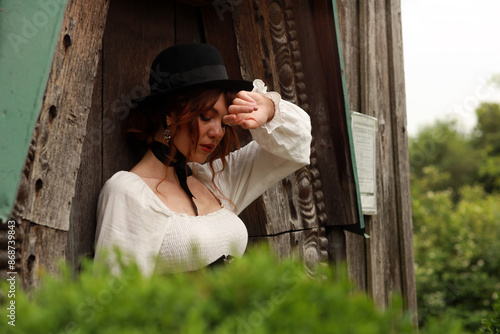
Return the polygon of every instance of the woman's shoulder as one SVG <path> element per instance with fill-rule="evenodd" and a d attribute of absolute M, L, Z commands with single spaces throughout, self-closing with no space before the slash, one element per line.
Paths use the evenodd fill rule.
<path fill-rule="evenodd" d="M 143 183 L 138 175 L 131 172 L 125 171 L 118 171 L 106 181 L 100 193 L 113 193 L 132 194 L 137 193 L 137 191 L 143 188 Z"/>
<path fill-rule="evenodd" d="M 102 207 L 110 206 L 123 210 L 145 208 L 152 209 L 150 208 L 158 209 L 161 205 L 152 192 L 144 182 L 141 177 L 134 173 L 126 171 L 119 171 L 107 180 L 101 190 L 99 196 L 99 205 Z"/>

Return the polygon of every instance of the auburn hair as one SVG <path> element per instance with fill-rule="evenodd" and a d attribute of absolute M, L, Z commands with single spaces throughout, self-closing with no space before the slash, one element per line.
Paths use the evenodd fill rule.
<path fill-rule="evenodd" d="M 162 126 L 162 117 L 169 116 L 170 120 L 169 126 L 172 143 L 182 127 L 186 126 L 190 140 L 186 156 L 189 157 L 196 148 L 199 138 L 199 116 L 215 105 L 221 95 L 225 96 L 226 108 L 230 105 L 236 95 L 234 91 L 219 89 L 199 89 L 180 94 L 171 94 L 155 102 L 139 108 L 132 109 L 125 121 L 125 131 L 127 140 L 133 151 L 141 157 L 146 153 L 155 135 Z M 207 160 L 212 172 L 212 185 L 221 193 L 215 182 L 215 176 L 224 170 L 227 164 L 226 156 L 232 151 L 240 148 L 238 137 L 233 127 L 225 127 L 224 134 L 219 144 L 214 150 Z M 171 151 L 168 160 L 165 164 L 166 168 L 177 152 L 177 148 L 171 143 Z M 216 173 L 212 164 L 219 157 L 222 163 L 222 169 Z"/>

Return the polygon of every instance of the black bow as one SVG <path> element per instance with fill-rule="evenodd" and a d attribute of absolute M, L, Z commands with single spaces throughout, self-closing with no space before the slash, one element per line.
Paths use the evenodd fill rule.
<path fill-rule="evenodd" d="M 192 169 L 187 165 L 186 158 L 178 149 L 175 156 L 170 162 L 168 166 L 173 166 L 174 168 L 181 187 L 190 198 L 196 215 L 198 215 L 198 211 L 196 205 L 193 200 L 195 198 L 187 185 L 187 177 L 192 175 Z M 170 156 L 170 147 L 160 142 L 154 140 L 150 146 L 151 149 L 156 158 L 164 164 L 167 162 Z"/>

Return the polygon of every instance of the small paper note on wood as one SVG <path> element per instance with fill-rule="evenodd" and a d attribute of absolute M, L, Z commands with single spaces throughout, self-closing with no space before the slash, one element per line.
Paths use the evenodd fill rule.
<path fill-rule="evenodd" d="M 376 176 L 376 138 L 378 130 L 378 119 L 358 112 L 351 111 L 351 122 L 355 155 L 358 179 L 363 214 L 368 215 L 373 215 L 377 213 L 377 199 Z"/>

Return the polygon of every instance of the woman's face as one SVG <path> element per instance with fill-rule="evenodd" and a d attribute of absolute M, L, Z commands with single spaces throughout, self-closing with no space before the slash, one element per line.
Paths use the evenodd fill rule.
<path fill-rule="evenodd" d="M 192 152 L 190 157 L 187 157 L 187 153 L 191 140 L 186 126 L 182 126 L 174 140 L 174 144 L 181 153 L 186 156 L 188 160 L 199 163 L 204 163 L 210 155 L 219 144 L 223 137 L 225 132 L 225 126 L 222 121 L 224 116 L 228 114 L 225 98 L 224 94 L 221 94 L 214 106 L 201 113 L 198 118 L 199 138 L 198 142 Z"/>

